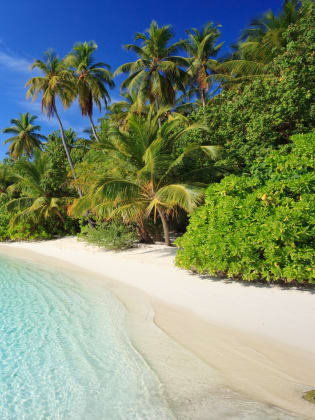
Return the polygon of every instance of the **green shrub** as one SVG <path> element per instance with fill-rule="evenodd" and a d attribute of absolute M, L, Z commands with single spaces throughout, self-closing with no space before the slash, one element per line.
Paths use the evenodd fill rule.
<path fill-rule="evenodd" d="M 50 232 L 47 228 L 45 230 L 45 226 L 37 225 L 31 222 L 21 222 L 17 223 L 8 226 L 7 232 L 8 234 L 7 239 L 14 241 L 21 241 L 44 240 L 54 239 L 54 234 Z"/>
<path fill-rule="evenodd" d="M 307 283 L 315 284 L 312 262 L 314 261 L 314 185 L 315 179 L 313 153 L 315 146 L 315 132 L 307 135 L 296 135 L 292 137 L 293 143 L 283 147 L 278 151 L 272 151 L 266 159 L 255 164 L 251 170 L 251 175 L 237 176 L 233 175 L 226 177 L 218 184 L 211 185 L 206 192 L 206 202 L 192 215 L 186 234 L 176 242 L 180 249 L 175 263 L 182 267 L 196 270 L 201 273 L 206 272 L 213 275 L 222 274 L 234 278 L 241 278 L 245 280 L 257 280 Z"/>
<path fill-rule="evenodd" d="M 89 243 L 94 244 L 103 248 L 111 250 L 118 250 L 127 249 L 133 247 L 138 238 L 137 234 L 133 228 L 124 224 L 120 222 L 114 221 L 106 222 L 99 225 L 92 229 L 89 225 L 83 227 L 79 236 L 80 238 Z"/>
<path fill-rule="evenodd" d="M 75 235 L 77 232 L 77 226 L 71 219 L 70 221 L 66 220 L 66 225 L 59 224 L 53 223 L 56 221 L 44 221 L 40 223 L 36 223 L 30 219 L 30 220 L 12 224 L 9 223 L 9 216 L 6 220 L 8 221 L 4 229 L 4 233 L 5 234 L 1 235 L 1 222 L 2 216 L 0 216 L 0 241 L 10 240 L 13 241 L 25 241 L 42 240 L 46 240 L 63 237 L 67 235 Z"/>

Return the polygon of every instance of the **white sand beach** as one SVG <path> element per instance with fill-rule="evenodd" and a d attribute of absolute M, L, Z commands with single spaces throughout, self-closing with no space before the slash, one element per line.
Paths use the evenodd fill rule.
<path fill-rule="evenodd" d="M 76 271 L 86 278 L 106 283 L 126 306 L 130 313 L 130 328 L 133 341 L 163 383 L 177 417 L 181 419 L 249 418 L 256 419 L 265 419 L 263 410 L 275 406 L 294 414 L 299 418 L 315 418 L 315 406 L 301 399 L 304 392 L 315 388 L 315 291 L 291 289 L 284 289 L 277 286 L 269 287 L 205 278 L 174 267 L 176 249 L 159 245 L 144 246 L 119 253 L 88 246 L 73 237 L 51 241 L 26 243 L 0 244 L 0 252 Z M 251 400 L 262 404 L 261 415 L 242 416 L 242 404 L 249 404 Z M 215 398 L 219 388 L 230 390 L 225 399 L 225 407 L 221 407 L 222 397 Z M 231 403 L 233 392 L 240 403 L 236 406 Z M 291 418 L 285 414 L 276 418 Z"/>

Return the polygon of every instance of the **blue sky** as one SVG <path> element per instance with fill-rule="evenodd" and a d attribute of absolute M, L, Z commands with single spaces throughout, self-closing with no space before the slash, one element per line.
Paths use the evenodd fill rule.
<path fill-rule="evenodd" d="M 134 32 L 143 32 L 154 18 L 159 25 L 172 24 L 177 39 L 185 37 L 185 29 L 193 27 L 201 28 L 206 22 L 211 21 L 222 24 L 221 41 L 225 41 L 225 49 L 238 38 L 240 32 L 252 19 L 270 8 L 277 12 L 281 9 L 282 0 L 193 0 L 162 0 L 158 1 L 142 0 L 125 1 L 121 0 L 89 0 L 88 2 L 80 0 L 56 0 L 52 1 L 26 0 L 9 0 L 1 3 L 0 48 L 0 129 L 8 126 L 10 119 L 16 117 L 19 113 L 28 111 L 39 116 L 38 122 L 42 127 L 42 131 L 46 134 L 58 127 L 55 119 L 48 120 L 41 114 L 39 102 L 26 101 L 24 84 L 33 75 L 28 68 L 35 58 L 42 58 L 43 52 L 52 47 L 62 57 L 70 50 L 75 42 L 95 40 L 99 47 L 96 58 L 111 65 L 113 71 L 121 64 L 132 59 L 132 55 L 123 50 L 122 45 L 133 41 Z M 66 113 L 62 112 L 65 128 L 71 127 L 79 133 L 89 125 L 87 120 L 81 117 L 77 104 L 74 104 Z M 0 134 L 0 159 L 4 157 L 7 147 L 1 144 L 6 137 Z M 111 94 L 113 100 L 119 99 L 119 87 L 115 87 Z"/>

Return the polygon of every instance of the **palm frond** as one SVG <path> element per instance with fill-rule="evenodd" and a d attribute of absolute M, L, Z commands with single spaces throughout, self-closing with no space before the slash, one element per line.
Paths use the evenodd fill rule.
<path fill-rule="evenodd" d="M 166 207 L 173 207 L 177 205 L 189 213 L 202 201 L 204 194 L 204 189 L 197 185 L 187 184 L 173 184 L 165 186 L 157 191 L 156 196 L 160 204 Z"/>

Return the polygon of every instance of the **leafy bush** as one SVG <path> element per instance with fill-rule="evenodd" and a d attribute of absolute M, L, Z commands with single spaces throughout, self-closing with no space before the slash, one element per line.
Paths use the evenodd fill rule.
<path fill-rule="evenodd" d="M 44 240 L 54 239 L 54 234 L 47 229 L 43 226 L 39 225 L 35 225 L 31 222 L 24 222 L 22 223 L 16 223 L 13 225 L 9 225 L 7 231 L 7 239 L 14 241 L 23 241 Z"/>
<path fill-rule="evenodd" d="M 24 240 L 22 241 L 45 240 L 60 238 L 69 235 L 75 235 L 78 230 L 78 223 L 74 220 L 68 217 L 66 217 L 64 225 L 58 221 L 54 220 L 43 220 L 39 223 L 37 223 L 31 219 L 25 220 L 22 222 L 7 225 L 7 239 L 14 241 Z"/>
<path fill-rule="evenodd" d="M 30 220 L 12 224 L 9 223 L 9 216 L 5 219 L 7 220 L 6 225 L 2 227 L 1 223 L 4 216 L 0 214 L 0 241 L 10 240 L 11 241 L 20 241 L 46 240 L 63 237 L 67 235 L 75 235 L 77 231 L 77 228 L 75 223 L 69 219 L 71 223 L 69 223 L 64 226 L 60 225 L 54 225 L 51 223 L 44 222 L 39 224 L 37 224 Z"/>
<path fill-rule="evenodd" d="M 114 221 L 103 223 L 97 226 L 93 229 L 88 225 L 83 227 L 79 236 L 80 238 L 89 243 L 111 250 L 118 250 L 127 249 L 133 247 L 138 238 L 137 234 L 133 228 L 124 224 L 120 222 Z"/>
<path fill-rule="evenodd" d="M 177 265 L 203 273 L 227 275 L 232 278 L 241 278 L 245 280 L 257 280 L 308 283 L 315 284 L 312 262 L 314 261 L 314 234 L 315 210 L 313 193 L 315 180 L 313 152 L 315 148 L 315 132 L 307 135 L 297 135 L 292 137 L 293 143 L 283 147 L 278 151 L 272 151 L 265 160 L 260 161 L 252 167 L 251 175 L 237 176 L 233 175 L 226 177 L 218 184 L 211 185 L 206 192 L 206 202 L 192 215 L 187 232 L 176 243 L 180 248 L 176 260 Z"/>

